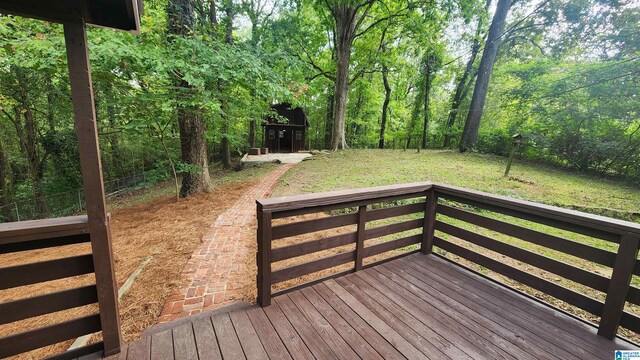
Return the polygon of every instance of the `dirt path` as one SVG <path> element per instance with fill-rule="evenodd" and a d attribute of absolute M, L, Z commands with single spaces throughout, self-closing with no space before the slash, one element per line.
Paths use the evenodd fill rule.
<path fill-rule="evenodd" d="M 285 164 L 263 177 L 260 182 L 251 188 L 231 207 L 225 212 L 219 215 L 209 230 L 203 237 L 202 243 L 193 253 L 181 274 L 183 283 L 178 290 L 167 298 L 160 316 L 156 322 L 161 323 L 223 306 L 236 301 L 255 301 L 256 291 L 255 285 L 256 273 L 255 257 L 257 246 L 255 238 L 256 221 L 255 216 L 255 199 L 267 197 L 271 192 L 280 178 L 294 164 Z"/>

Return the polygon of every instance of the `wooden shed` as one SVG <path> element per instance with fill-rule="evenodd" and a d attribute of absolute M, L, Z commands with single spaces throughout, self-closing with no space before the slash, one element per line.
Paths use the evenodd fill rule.
<path fill-rule="evenodd" d="M 271 153 L 282 153 L 297 152 L 305 149 L 306 131 L 309 126 L 309 123 L 305 111 L 299 107 L 295 107 L 289 103 L 272 104 L 272 113 L 266 117 L 263 123 L 264 131 L 264 146 L 268 148 Z"/>

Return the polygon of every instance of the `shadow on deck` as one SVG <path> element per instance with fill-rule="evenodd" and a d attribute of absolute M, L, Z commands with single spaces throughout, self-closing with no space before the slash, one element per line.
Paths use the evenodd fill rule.
<path fill-rule="evenodd" d="M 464 359 L 497 358 L 540 359 L 562 358 L 596 359 L 613 358 L 614 350 L 634 348 L 633 344 L 617 338 L 612 341 L 597 335 L 594 327 L 517 293 L 436 256 L 418 253 L 282 295 L 274 297 L 272 305 L 265 307 L 249 306 L 210 316 L 169 323 L 132 344 L 114 359 L 266 359 L 309 358 L 330 359 L 379 358 L 440 359 L 447 358 Z"/>

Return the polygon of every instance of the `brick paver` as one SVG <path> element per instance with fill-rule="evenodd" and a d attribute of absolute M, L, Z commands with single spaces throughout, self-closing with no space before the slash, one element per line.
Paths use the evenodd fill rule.
<path fill-rule="evenodd" d="M 157 323 L 161 323 L 213 309 L 237 301 L 255 301 L 256 288 L 256 268 L 255 257 L 257 246 L 255 234 L 256 224 L 255 214 L 256 210 L 255 199 L 266 197 L 270 194 L 279 179 L 294 164 L 285 164 L 268 174 L 256 185 L 247 192 L 230 208 L 219 216 L 202 239 L 202 243 L 194 252 L 182 272 L 184 284 L 180 289 L 168 297 Z"/>

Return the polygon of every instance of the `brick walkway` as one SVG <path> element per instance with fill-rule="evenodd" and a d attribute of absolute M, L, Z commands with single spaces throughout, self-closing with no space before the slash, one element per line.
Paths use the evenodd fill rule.
<path fill-rule="evenodd" d="M 201 244 L 192 255 L 182 272 L 184 286 L 169 297 L 157 322 L 161 323 L 220 307 L 238 301 L 254 302 L 256 293 L 256 257 L 257 246 L 255 234 L 256 225 L 255 216 L 255 199 L 266 197 L 270 194 L 279 179 L 294 164 L 284 164 L 261 179 L 259 183 L 246 193 L 230 208 L 218 217 L 210 229 L 204 236 Z"/>

